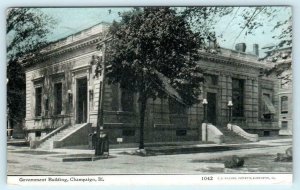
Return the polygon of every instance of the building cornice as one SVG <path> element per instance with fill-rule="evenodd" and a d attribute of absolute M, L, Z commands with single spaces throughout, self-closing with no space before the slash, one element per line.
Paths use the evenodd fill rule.
<path fill-rule="evenodd" d="M 203 52 L 199 52 L 200 59 L 212 62 L 221 63 L 236 66 L 247 68 L 261 69 L 265 69 L 270 67 L 272 66 L 266 65 L 257 61 L 254 61 L 236 57 L 234 56 L 222 55 L 222 53 L 213 54 L 211 53 Z"/>
<path fill-rule="evenodd" d="M 98 33 L 98 34 L 91 36 L 69 44 L 52 50 L 50 50 L 44 53 L 41 53 L 38 57 L 34 57 L 28 60 L 24 63 L 23 64 L 24 67 L 29 67 L 36 64 L 54 57 L 56 57 L 68 52 L 76 50 L 93 45 L 103 41 L 104 36 L 102 33 Z"/>

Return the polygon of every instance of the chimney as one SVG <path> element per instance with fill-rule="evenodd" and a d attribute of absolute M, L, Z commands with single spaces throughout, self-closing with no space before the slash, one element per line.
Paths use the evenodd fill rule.
<path fill-rule="evenodd" d="M 258 58 L 259 56 L 259 45 L 257 44 L 253 44 L 253 52 Z"/>
<path fill-rule="evenodd" d="M 244 43 L 239 43 L 235 45 L 235 50 L 241 52 L 245 52 L 246 50 L 246 44 Z"/>

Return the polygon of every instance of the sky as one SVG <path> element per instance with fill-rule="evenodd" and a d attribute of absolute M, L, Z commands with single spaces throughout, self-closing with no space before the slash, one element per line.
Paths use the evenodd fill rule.
<path fill-rule="evenodd" d="M 130 8 L 73 8 L 43 8 L 40 10 L 56 20 L 56 25 L 52 32 L 48 37 L 49 41 L 54 41 L 67 36 L 75 33 L 99 23 L 106 22 L 110 23 L 115 20 L 119 22 L 120 18 L 118 13 L 130 10 Z"/>
<path fill-rule="evenodd" d="M 249 35 L 245 36 L 244 33 L 239 36 L 241 29 L 239 23 L 241 23 L 240 15 L 244 9 L 249 9 L 251 14 L 253 8 L 241 7 L 236 7 L 233 11 L 231 15 L 225 16 L 219 19 L 217 24 L 215 30 L 217 36 L 222 36 L 222 38 L 218 38 L 218 42 L 220 46 L 225 48 L 234 49 L 235 44 L 243 42 L 246 43 L 247 47 L 246 52 L 252 52 L 253 44 L 259 44 L 260 49 L 261 48 L 269 44 L 275 44 L 279 42 L 272 38 L 273 35 L 279 34 L 280 31 L 271 32 L 274 25 L 279 21 L 286 20 L 291 14 L 291 7 L 273 7 L 279 11 L 276 17 L 271 19 L 268 17 L 265 18 L 258 15 L 258 19 L 265 20 L 264 26 L 257 29 L 254 35 Z M 130 10 L 130 8 L 112 8 L 106 7 L 104 8 L 42 8 L 41 10 L 48 15 L 55 19 L 57 23 L 51 34 L 48 37 L 49 41 L 54 41 L 80 31 L 101 22 L 107 22 L 111 23 L 114 19 L 119 22 L 120 18 L 118 13 Z M 260 50 L 260 54 L 263 55 L 262 50 Z"/>

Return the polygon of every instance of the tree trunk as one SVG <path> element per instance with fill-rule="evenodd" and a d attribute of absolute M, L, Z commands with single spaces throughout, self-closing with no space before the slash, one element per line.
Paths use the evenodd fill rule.
<path fill-rule="evenodd" d="M 140 140 L 139 149 L 144 149 L 144 125 L 145 113 L 146 109 L 147 99 L 143 94 L 140 100 Z"/>

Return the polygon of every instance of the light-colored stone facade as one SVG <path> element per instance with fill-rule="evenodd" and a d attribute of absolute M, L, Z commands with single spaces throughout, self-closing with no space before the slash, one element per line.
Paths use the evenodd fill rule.
<path fill-rule="evenodd" d="M 293 122 L 292 118 L 293 112 L 293 85 L 292 80 L 293 82 L 292 65 L 292 48 L 290 47 L 282 48 L 278 48 L 274 47 L 267 51 L 266 52 L 267 56 L 266 57 L 267 64 L 272 64 L 276 68 L 275 73 L 277 72 L 277 76 L 279 80 L 278 86 L 279 90 L 278 92 L 279 110 L 278 108 L 279 116 L 279 121 L 278 119 L 280 129 L 279 134 L 282 135 L 293 135 Z"/>
<path fill-rule="evenodd" d="M 218 85 L 204 85 L 204 91 L 203 95 L 207 98 L 207 92 L 217 93 L 217 114 L 216 125 L 222 127 L 226 125 L 228 120 L 228 101 L 233 100 L 232 93 L 232 79 L 240 79 L 244 81 L 244 97 L 243 102 L 244 108 L 242 117 L 233 117 L 233 122 L 247 131 L 254 133 L 258 133 L 260 136 L 271 134 L 277 134 L 278 130 L 278 112 L 274 113 L 270 119 L 264 116 L 265 112 L 269 110 L 265 109 L 265 103 L 262 97 L 264 93 L 270 95 L 270 100 L 276 110 L 278 109 L 278 80 L 273 77 L 266 77 L 262 74 L 262 70 L 269 67 L 263 63 L 258 62 L 255 56 L 240 52 L 237 52 L 233 50 L 221 49 L 220 54 L 210 55 L 206 53 L 203 53 L 202 58 L 203 60 L 199 63 L 206 72 L 218 76 Z"/>
<path fill-rule="evenodd" d="M 101 77 L 94 77 L 95 65 L 91 64 L 92 56 L 103 54 L 95 48 L 103 39 L 106 28 L 100 24 L 91 28 L 58 41 L 42 51 L 43 55 L 24 64 L 26 71 L 26 129 L 30 139 L 36 139 L 40 138 L 54 129 L 66 124 L 72 125 L 83 122 L 92 123 L 91 131 L 96 128 L 97 118 Z M 272 113 L 272 117 L 266 118 L 264 114 L 266 106 L 262 96 L 267 93 L 273 107 L 278 111 L 278 82 L 276 78 L 266 77 L 261 74 L 261 70 L 269 67 L 263 63 L 256 61 L 257 57 L 244 53 L 226 49 L 221 49 L 220 53 L 212 53 L 204 51 L 198 51 L 201 58 L 199 64 L 205 72 L 206 81 L 202 87 L 203 93 L 199 98 L 200 102 L 204 98 L 208 99 L 209 108 L 211 112 L 210 118 L 217 127 L 226 127 L 228 120 L 228 101 L 232 99 L 232 80 L 240 81 L 243 87 L 242 92 L 242 105 L 241 116 L 233 118 L 233 122 L 249 132 L 257 133 L 261 136 L 278 134 L 279 129 L 278 122 L 278 113 Z M 203 105 L 200 103 L 186 109 L 176 109 L 169 99 L 158 99 L 154 100 L 150 99 L 147 104 L 145 123 L 145 142 L 196 141 L 201 140 L 201 126 L 203 119 Z M 124 108 L 124 97 L 126 93 L 122 91 L 117 84 L 111 85 L 107 84 L 104 95 L 104 128 L 108 131 L 111 143 L 117 143 L 117 138 L 122 138 L 124 143 L 138 142 L 139 135 L 137 94 L 129 97 L 133 107 L 129 110 Z M 58 98 L 62 108 L 57 107 Z M 40 105 L 36 105 L 38 100 Z"/>

